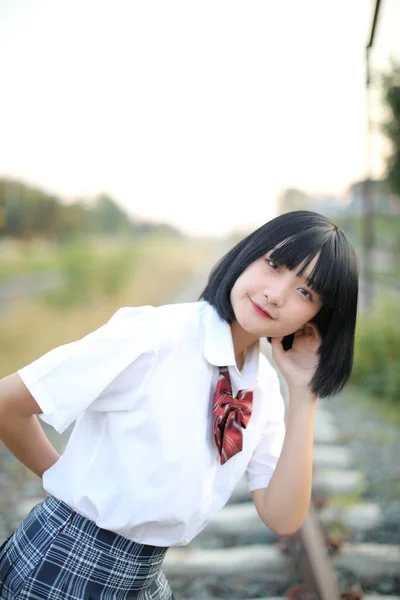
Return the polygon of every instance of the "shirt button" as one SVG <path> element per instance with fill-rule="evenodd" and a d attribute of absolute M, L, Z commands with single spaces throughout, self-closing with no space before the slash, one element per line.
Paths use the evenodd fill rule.
<path fill-rule="evenodd" d="M 206 500 L 207 502 L 211 502 L 212 500 L 212 494 L 210 490 L 207 490 L 206 495 Z"/>

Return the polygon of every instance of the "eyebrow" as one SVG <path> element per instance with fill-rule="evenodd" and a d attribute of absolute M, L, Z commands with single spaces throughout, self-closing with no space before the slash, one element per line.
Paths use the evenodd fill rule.
<path fill-rule="evenodd" d="M 304 261 L 295 267 L 297 277 L 304 279 L 304 281 L 308 282 L 312 275 L 314 268 L 310 268 L 310 264 L 311 260 L 309 263 L 305 268 L 305 269 L 301 274 L 300 271 L 302 271 L 304 262 L 308 259 L 305 259 Z"/>
<path fill-rule="evenodd" d="M 313 259 L 306 257 L 301 263 L 294 267 L 294 269 L 288 269 L 295 271 L 298 278 L 302 280 L 307 287 L 315 293 L 318 294 L 309 282 L 310 279 L 315 267 L 311 268 L 310 265 Z M 280 260 L 275 258 L 275 259 L 270 256 L 275 250 L 279 248 L 279 245 L 267 251 L 265 254 L 270 260 L 272 260 L 278 264 L 281 264 L 281 266 L 286 266 L 278 261 Z M 301 274 L 298 272 L 302 270 L 302 266 L 307 260 L 309 264 L 305 267 L 305 271 Z"/>
<path fill-rule="evenodd" d="M 309 283 L 308 283 L 310 279 L 311 274 L 310 272 L 310 275 L 305 274 L 307 273 L 305 272 L 304 272 L 301 274 L 297 272 L 296 275 L 297 277 L 301 279 L 305 282 L 307 286 L 311 287 Z"/>

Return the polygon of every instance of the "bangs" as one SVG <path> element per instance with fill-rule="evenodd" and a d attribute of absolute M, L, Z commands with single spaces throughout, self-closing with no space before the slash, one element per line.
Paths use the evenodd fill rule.
<path fill-rule="evenodd" d="M 270 256 L 277 263 L 291 270 L 297 270 L 297 275 L 301 276 L 316 256 L 319 255 L 316 263 L 307 280 L 308 286 L 320 296 L 324 304 L 332 308 L 338 305 L 338 300 L 342 294 L 343 290 L 341 283 L 343 279 L 344 267 L 348 266 L 349 256 L 346 250 L 348 244 L 343 244 L 344 240 L 340 240 L 341 231 L 333 228 L 325 230 L 310 228 L 286 239 L 274 248 Z"/>

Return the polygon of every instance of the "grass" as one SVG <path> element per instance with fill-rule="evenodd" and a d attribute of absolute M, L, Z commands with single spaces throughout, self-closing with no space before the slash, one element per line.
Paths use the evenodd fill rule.
<path fill-rule="evenodd" d="M 359 491 L 355 491 L 350 494 L 342 495 L 335 495 L 329 496 L 329 506 L 336 507 L 346 508 L 362 502 L 362 496 Z"/>
<path fill-rule="evenodd" d="M 22 274 L 39 272 L 58 269 L 58 253 L 53 251 L 54 246 L 44 241 L 39 242 L 22 242 L 11 240 L 2 240 L 0 244 L 1 261 L 0 264 L 0 280 L 5 280 L 11 277 Z"/>
<path fill-rule="evenodd" d="M 400 270 L 397 266 L 397 268 L 392 268 L 385 272 L 380 272 L 378 271 L 373 273 L 373 279 L 374 285 L 379 287 L 379 282 L 387 286 L 393 287 L 397 292 L 397 294 L 400 289 Z"/>
<path fill-rule="evenodd" d="M 373 305 L 370 310 L 359 315 L 356 331 L 354 365 L 350 383 L 364 391 L 362 395 L 367 399 L 372 399 L 371 403 L 382 405 L 382 413 L 389 413 L 394 419 L 398 418 L 396 413 L 400 411 L 400 346 L 399 293 L 377 287 L 374 291 Z M 394 408 L 397 403 L 398 409 Z"/>
<path fill-rule="evenodd" d="M 399 403 L 386 399 L 381 396 L 377 396 L 370 393 L 364 389 L 353 384 L 354 385 L 348 385 L 342 393 L 343 398 L 356 405 L 361 405 L 375 413 L 377 417 L 389 423 L 396 425 L 400 425 L 400 408 Z M 376 441 L 382 443 L 391 443 L 395 440 L 388 439 L 386 432 L 384 439 L 380 434 L 379 429 L 376 430 Z"/>
<path fill-rule="evenodd" d="M 182 288 L 191 274 L 201 268 L 209 267 L 212 260 L 213 245 L 209 242 L 169 238 L 155 237 L 142 240 L 136 254 L 137 258 L 127 269 L 126 277 L 122 286 L 112 294 L 97 291 L 89 300 L 73 304 L 69 307 L 40 301 L 15 304 L 0 320 L 0 378 L 27 364 L 50 349 L 80 338 L 105 323 L 120 306 L 137 306 L 147 304 L 158 305 L 172 301 L 174 294 Z M 100 254 L 108 255 L 103 247 L 96 258 L 101 262 Z"/>
<path fill-rule="evenodd" d="M 108 260 L 122 251 L 131 252 L 157 240 L 168 240 L 162 236 L 134 239 L 128 236 L 109 237 L 93 235 L 61 242 L 51 242 L 47 240 L 22 241 L 11 239 L 0 240 L 0 253 L 1 257 L 0 268 L 0 280 L 5 280 L 18 275 L 57 270 L 61 268 L 83 253 L 89 254 L 94 253 L 97 261 L 102 262 Z"/>

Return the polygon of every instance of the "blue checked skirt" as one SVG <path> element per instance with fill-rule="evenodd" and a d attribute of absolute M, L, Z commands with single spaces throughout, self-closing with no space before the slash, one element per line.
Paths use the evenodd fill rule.
<path fill-rule="evenodd" d="M 20 526 L 0 548 L 0 600 L 7 600 L 126 600 L 171 600 L 173 596 L 161 567 L 167 548 L 140 544 L 98 527 L 95 523 L 73 511 L 69 506 L 50 495 L 34 508 Z"/>

